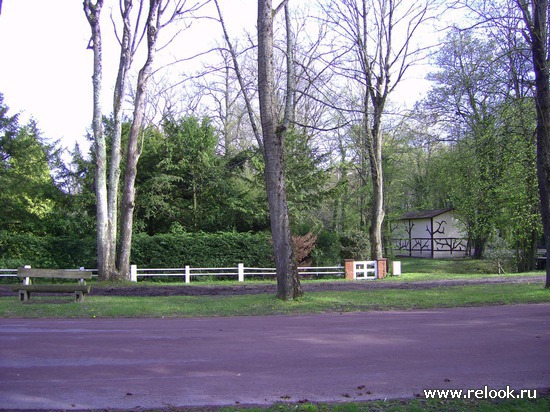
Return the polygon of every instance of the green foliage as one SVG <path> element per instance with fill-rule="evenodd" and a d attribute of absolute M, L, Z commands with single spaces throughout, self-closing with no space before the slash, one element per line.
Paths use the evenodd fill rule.
<path fill-rule="evenodd" d="M 50 165 L 58 161 L 58 151 L 51 145 L 46 144 L 42 138 L 36 124 L 31 121 L 27 126 L 19 126 L 17 116 L 7 117 L 8 108 L 3 103 L 3 97 L 0 93 L 0 211 L 0 230 L 6 230 L 16 232 L 31 232 L 44 234 L 48 232 L 52 223 L 52 216 L 61 195 L 51 175 Z"/>
<path fill-rule="evenodd" d="M 465 31 L 455 31 L 450 34 L 434 60 L 440 69 L 429 76 L 435 84 L 422 105 L 417 127 L 410 129 L 410 142 L 423 142 L 416 151 L 423 167 L 411 172 L 404 182 L 412 191 L 398 190 L 414 209 L 432 209 L 451 206 L 456 209 L 465 225 L 477 258 L 483 257 L 486 245 L 494 233 L 498 233 L 515 251 L 519 271 L 533 268 L 536 240 L 540 231 L 540 216 L 536 174 L 534 130 L 535 110 L 526 80 L 530 76 L 523 63 L 509 59 L 506 42 L 499 43 Z M 433 137 L 452 143 L 433 145 Z"/>
<path fill-rule="evenodd" d="M 495 234 L 488 242 L 484 258 L 494 264 L 494 271 L 499 274 L 508 272 L 515 271 L 515 254 L 513 248 L 501 237 Z"/>
<path fill-rule="evenodd" d="M 196 267 L 234 267 L 238 263 L 243 263 L 247 266 L 256 267 L 273 267 L 272 248 L 270 241 L 270 235 L 265 233 L 239 233 L 235 232 L 219 233 L 199 233 L 159 234 L 152 236 L 141 234 L 135 235 L 132 247 L 132 262 L 142 267 L 172 267 L 176 268 L 188 265 Z"/>
<path fill-rule="evenodd" d="M 427 280 L 433 278 L 434 274 L 438 278 L 448 278 L 444 275 L 459 275 L 492 274 L 496 273 L 495 267 L 491 261 L 466 258 L 440 259 L 408 258 L 398 258 L 402 263 L 402 274 L 406 280 L 408 274 L 424 274 L 428 275 L 420 280 Z"/>
<path fill-rule="evenodd" d="M 81 152 L 79 145 L 76 144 L 71 154 L 71 162 L 61 167 L 56 181 L 63 194 L 54 211 L 52 217 L 53 222 L 48 234 L 53 236 L 57 235 L 62 236 L 70 235 L 75 237 L 82 238 L 93 236 L 96 229 L 96 204 L 94 188 L 94 165 L 89 161 L 85 159 Z"/>
<path fill-rule="evenodd" d="M 337 233 L 323 229 L 318 234 L 316 247 L 312 253 L 313 261 L 316 266 L 334 266 L 343 264 L 339 236 Z"/>
<path fill-rule="evenodd" d="M 44 236 L 37 236 L 30 234 L 9 234 L 3 231 L 0 235 L 0 267 L 5 268 L 16 268 L 23 265 L 28 265 L 39 268 L 77 268 L 81 267 L 96 268 L 96 256 L 95 239 L 91 238 L 62 237 Z"/>
<path fill-rule="evenodd" d="M 208 233 L 204 232 L 186 233 L 179 224 L 174 224 L 170 232 L 152 236 L 145 233 L 135 234 L 132 247 L 132 263 L 142 267 L 157 268 L 182 267 L 186 265 L 197 267 L 234 267 L 238 262 L 253 267 L 273 267 L 273 253 L 270 234 L 265 232 L 254 233 L 226 232 Z M 2 232 L 0 236 L 0 268 L 14 268 L 28 264 L 34 267 L 55 268 L 75 268 L 83 266 L 94 269 L 97 265 L 95 239 L 91 237 L 67 236 L 36 236 L 32 234 L 22 234 Z M 339 239 L 333 232 L 321 231 L 318 237 L 318 243 L 312 254 L 313 264 L 319 266 L 331 266 L 341 264 Z"/>
<path fill-rule="evenodd" d="M 330 174 L 326 166 L 328 155 L 320 153 L 319 149 L 314 147 L 308 136 L 291 128 L 287 133 L 285 141 L 285 167 L 286 189 L 290 215 L 295 224 L 299 223 L 310 218 L 321 206 L 322 202 L 326 200 L 331 192 L 328 183 Z"/>
<path fill-rule="evenodd" d="M 344 232 L 340 237 L 342 259 L 369 260 L 370 256 L 370 243 L 368 233 L 360 230 L 351 230 Z"/>
<path fill-rule="evenodd" d="M 203 231 L 211 232 L 236 229 L 243 231 L 263 229 L 268 226 L 266 201 L 262 181 L 256 178 L 257 173 L 252 166 L 250 159 L 255 154 L 250 151 L 244 151 L 231 158 L 225 158 L 217 153 L 217 137 L 208 119 L 199 120 L 193 116 L 180 119 L 169 119 L 164 122 L 162 131 L 148 134 L 138 166 L 136 210 L 136 220 L 141 222 L 141 229 L 150 234 L 166 233 L 174 223 L 178 223 L 188 232 Z"/>

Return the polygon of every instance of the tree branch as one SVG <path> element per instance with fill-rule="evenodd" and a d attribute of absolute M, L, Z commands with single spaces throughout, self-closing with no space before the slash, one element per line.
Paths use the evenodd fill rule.
<path fill-rule="evenodd" d="M 274 16 L 284 7 L 286 7 L 289 1 L 290 0 L 283 0 L 275 9 L 273 12 L 273 16 Z"/>
<path fill-rule="evenodd" d="M 220 23 L 222 27 L 224 35 L 234 66 L 233 68 L 237 76 L 238 81 L 242 91 L 252 129 L 257 142 L 263 153 L 264 150 L 262 137 L 254 117 L 254 113 L 250 99 L 246 90 L 244 82 L 238 62 L 236 53 L 230 40 L 219 5 L 218 0 L 214 0 L 215 5 L 218 13 Z"/>

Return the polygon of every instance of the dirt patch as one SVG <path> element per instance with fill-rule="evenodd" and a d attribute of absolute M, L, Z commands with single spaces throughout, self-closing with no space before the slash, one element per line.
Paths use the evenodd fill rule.
<path fill-rule="evenodd" d="M 94 285 L 89 295 L 104 296 L 202 296 L 208 295 L 217 296 L 256 294 L 276 294 L 276 284 L 260 284 L 246 283 L 220 286 L 212 285 L 203 286 L 196 284 L 172 286 L 168 285 L 126 286 L 102 286 Z M 497 277 L 474 279 L 420 281 L 410 282 L 403 281 L 397 282 L 363 281 L 336 282 L 332 281 L 309 283 L 303 281 L 302 286 L 305 293 L 311 292 L 332 291 L 372 290 L 385 289 L 399 289 L 420 290 L 436 288 L 477 284 L 491 284 L 544 283 L 544 276 L 519 276 L 517 277 Z M 0 296 L 15 296 L 16 292 L 11 291 L 12 285 L 0 285 Z"/>

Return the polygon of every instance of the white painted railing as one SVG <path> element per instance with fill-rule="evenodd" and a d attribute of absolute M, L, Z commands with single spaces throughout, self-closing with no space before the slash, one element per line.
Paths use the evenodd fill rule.
<path fill-rule="evenodd" d="M 140 268 L 135 265 L 131 265 L 131 280 L 136 282 L 138 278 L 157 277 L 165 277 L 180 278 L 189 284 L 193 277 L 209 276 L 212 277 L 225 277 L 236 278 L 239 282 L 244 282 L 245 278 L 258 277 L 276 277 L 276 268 L 268 268 L 246 267 L 240 262 L 236 267 L 214 268 L 198 268 L 187 266 L 180 268 Z M 299 275 L 306 276 L 320 276 L 343 277 L 345 273 L 343 266 L 328 266 L 324 267 L 298 267 Z M 0 269 L 0 277 L 17 277 L 17 269 Z M 97 276 L 97 269 L 90 269 L 94 272 L 94 276 Z"/>
<path fill-rule="evenodd" d="M 235 267 L 213 268 L 198 268 L 187 266 L 180 268 L 139 268 L 133 264 L 131 268 L 131 281 L 137 281 L 138 277 L 179 277 L 185 280 L 185 283 L 190 283 L 192 277 L 210 276 L 213 277 L 234 277 L 240 282 L 244 282 L 245 278 L 250 277 L 264 276 L 272 277 L 276 276 L 276 268 L 268 268 L 246 267 L 241 262 Z M 340 277 L 345 275 L 343 266 L 330 266 L 325 267 L 298 267 L 299 275 L 306 276 L 323 276 Z"/>
<path fill-rule="evenodd" d="M 16 277 L 17 275 L 17 269 L 0 269 L 0 277 Z"/>

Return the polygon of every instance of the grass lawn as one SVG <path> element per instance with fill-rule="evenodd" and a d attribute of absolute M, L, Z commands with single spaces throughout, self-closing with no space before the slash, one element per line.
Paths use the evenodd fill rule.
<path fill-rule="evenodd" d="M 64 318 L 109 317 L 188 317 L 310 314 L 311 313 L 383 310 L 401 310 L 529 303 L 550 303 L 550 289 L 544 289 L 542 283 L 530 284 L 490 284 L 432 288 L 415 290 L 401 289 L 387 289 L 350 291 L 308 292 L 304 297 L 295 301 L 283 302 L 269 294 L 222 296 L 172 296 L 150 297 L 100 296 L 88 296 L 83 303 L 74 302 L 71 296 L 35 296 L 27 303 L 21 303 L 16 300 L 16 296 L 0 298 L 0 318 L 34 318 L 47 317 Z"/>
<path fill-rule="evenodd" d="M 422 273 L 435 275 L 456 274 L 466 274 L 470 275 L 483 274 L 496 274 L 496 267 L 492 261 L 471 259 L 467 258 L 451 259 L 439 259 L 417 258 L 396 258 L 393 260 L 398 260 L 402 262 L 402 269 L 403 273 Z"/>
<path fill-rule="evenodd" d="M 359 403 L 325 404 L 293 404 L 289 405 L 285 404 L 277 405 L 267 408 L 251 408 L 246 410 L 251 412 L 369 412 L 437 412 L 443 411 L 454 412 L 462 411 L 477 412 L 547 412 L 550 408 L 550 397 L 542 397 L 535 400 L 515 400 L 493 401 L 478 400 L 474 401 L 457 400 L 403 400 L 375 401 Z M 219 412 L 235 412 L 245 410 L 241 408 L 222 408 Z M 178 412 L 178 408 L 169 410 L 172 412 Z"/>
<path fill-rule="evenodd" d="M 283 302 L 268 294 L 225 296 L 162 296 L 158 297 L 88 296 L 83 303 L 75 303 L 70 295 L 57 297 L 36 295 L 27 303 L 17 303 L 16 296 L 0 298 L 0 318 L 24 318 L 55 317 L 59 318 L 100 317 L 193 317 L 298 314 L 384 310 L 402 310 L 530 303 L 550 303 L 550 289 L 543 289 L 543 282 L 514 284 L 483 284 L 421 289 L 384 289 L 352 291 L 309 292 L 301 299 L 290 302 Z M 398 277 L 391 276 L 378 282 L 415 282 L 446 279 L 466 279 L 498 277 L 543 275 L 542 271 L 519 274 L 502 275 L 487 273 L 492 266 L 491 262 L 467 259 L 445 260 L 403 258 L 402 263 L 402 275 Z M 185 287 L 212 285 L 240 285 L 235 281 L 213 280 L 193 282 Z M 109 284 L 110 287 L 152 287 L 166 283 L 148 282 Z M 245 284 L 273 284 L 274 280 L 247 280 Z M 305 280 L 304 282 L 318 282 L 321 280 Z M 333 282 L 347 282 L 341 278 Z"/>

